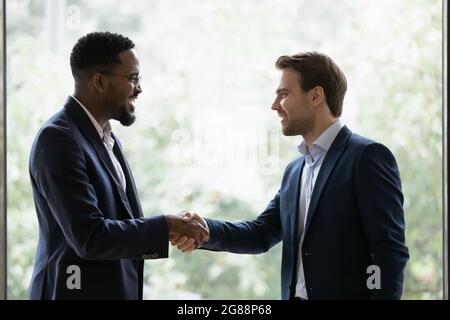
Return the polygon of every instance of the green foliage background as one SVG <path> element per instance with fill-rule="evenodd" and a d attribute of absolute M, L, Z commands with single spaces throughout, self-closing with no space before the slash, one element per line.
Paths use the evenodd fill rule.
<path fill-rule="evenodd" d="M 144 211 L 147 216 L 189 208 L 207 216 L 234 221 L 256 218 L 277 191 L 285 165 L 296 156 L 297 138 L 281 137 L 277 117 L 270 109 L 279 75 L 272 66 L 279 55 L 317 49 L 328 54 L 341 66 L 347 76 L 349 88 L 344 107 L 344 120 L 352 130 L 385 143 L 397 157 L 403 181 L 408 244 L 411 256 L 406 272 L 404 299 L 442 299 L 442 169 L 441 1 L 404 0 L 380 1 L 361 0 L 279 1 L 264 0 L 232 1 L 181 0 L 155 1 L 70 1 L 16 0 L 7 2 L 8 62 L 8 113 L 7 117 L 8 169 L 8 298 L 26 300 L 38 234 L 28 174 L 28 154 L 35 134 L 44 121 L 61 107 L 72 86 L 68 58 L 74 42 L 87 32 L 105 30 L 126 34 L 136 43 L 141 62 L 144 92 L 138 102 L 137 123 L 131 128 L 113 127 L 121 139 L 136 179 Z M 171 250 L 169 259 L 146 262 L 146 280 L 145 295 L 147 299 L 280 299 L 280 244 L 267 253 L 255 256 L 199 251 L 186 255 Z M 232 147 L 244 141 L 248 158 L 223 159 Z M 189 139 L 179 143 L 175 133 L 181 133 Z M 79 10 L 79 20 L 72 9 Z M 204 147 L 196 150 L 196 142 Z"/>

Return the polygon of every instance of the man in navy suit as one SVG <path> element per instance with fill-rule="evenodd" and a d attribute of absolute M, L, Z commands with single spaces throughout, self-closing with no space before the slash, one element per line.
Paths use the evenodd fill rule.
<path fill-rule="evenodd" d="M 144 259 L 167 258 L 169 238 L 185 235 L 201 244 L 207 236 L 207 230 L 197 222 L 188 224 L 178 215 L 164 215 L 144 218 L 131 170 L 123 154 L 120 142 L 112 132 L 109 120 L 113 119 L 128 127 L 135 121 L 135 100 L 141 92 L 138 60 L 132 40 L 117 34 L 97 32 L 89 34 L 79 39 L 72 52 L 70 62 L 75 82 L 75 93 L 68 98 L 63 108 L 46 122 L 38 133 L 31 150 L 29 168 L 36 210 L 39 223 L 39 238 L 30 290 L 30 299 L 142 299 Z"/>
<path fill-rule="evenodd" d="M 402 294 L 404 269 L 409 256 L 405 241 L 405 227 L 403 209 L 403 198 L 399 170 L 393 154 L 383 145 L 351 132 L 340 119 L 347 86 L 345 76 L 338 66 L 327 56 L 316 52 L 308 52 L 278 58 L 276 65 L 281 71 L 281 79 L 272 108 L 280 115 L 283 134 L 289 136 L 300 135 L 304 138 L 299 147 L 301 156 L 288 165 L 283 176 L 280 189 L 268 206 L 255 220 L 233 223 L 210 219 L 203 219 L 195 213 L 187 213 L 186 220 L 196 220 L 209 227 L 210 238 L 202 248 L 211 250 L 247 254 L 255 254 L 265 252 L 279 242 L 283 240 L 281 276 L 281 287 L 282 299 L 400 299 Z M 195 243 L 184 236 L 171 242 L 183 251 L 191 251 Z"/>

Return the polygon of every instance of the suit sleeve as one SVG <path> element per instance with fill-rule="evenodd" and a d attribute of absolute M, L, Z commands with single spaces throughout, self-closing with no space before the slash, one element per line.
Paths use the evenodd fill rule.
<path fill-rule="evenodd" d="M 381 289 L 371 289 L 371 299 L 401 299 L 403 287 L 404 269 L 409 258 L 408 249 L 405 244 L 405 225 L 403 209 L 403 198 L 399 170 L 393 154 L 384 146 L 380 144 L 370 144 L 362 152 L 356 170 L 356 190 L 359 211 L 367 239 L 373 264 L 379 267 L 381 279 Z"/>
<path fill-rule="evenodd" d="M 98 199 L 94 188 L 90 181 L 83 153 L 76 142 L 59 127 L 48 127 L 41 132 L 36 142 L 35 150 L 30 161 L 30 170 L 31 178 L 41 196 L 46 200 L 53 217 L 59 226 L 68 245 L 82 258 L 92 260 L 107 260 L 127 258 L 141 258 L 148 254 L 161 258 L 168 257 L 168 228 L 164 216 L 137 219 L 113 220 L 105 218 L 98 205 Z"/>
<path fill-rule="evenodd" d="M 281 230 L 278 204 L 279 200 L 279 195 L 278 193 L 269 204 L 265 211 L 258 216 L 255 220 L 249 221 L 244 221 L 233 223 L 225 221 L 211 219 L 205 218 L 210 231 L 210 240 L 202 248 L 217 251 L 224 251 L 243 254 L 255 254 L 262 253 L 267 251 L 276 244 L 281 241 Z"/>

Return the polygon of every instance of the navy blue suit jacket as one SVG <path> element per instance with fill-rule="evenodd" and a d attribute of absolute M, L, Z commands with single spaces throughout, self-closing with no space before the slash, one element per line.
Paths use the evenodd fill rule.
<path fill-rule="evenodd" d="M 39 238 L 30 290 L 30 299 L 141 299 L 143 286 L 143 259 L 163 258 L 168 256 L 168 229 L 164 216 L 144 218 L 131 171 L 122 153 L 120 142 L 114 135 L 114 152 L 123 169 L 126 179 L 126 193 L 122 188 L 108 153 L 95 128 L 85 112 L 74 99 L 69 97 L 63 109 L 47 121 L 38 133 L 31 150 L 29 167 L 34 199 L 39 225 Z M 76 274 L 68 267 L 73 265 L 79 268 L 81 289 L 73 288 L 69 285 L 74 278 L 68 278 Z"/>
<path fill-rule="evenodd" d="M 409 257 L 408 250 L 405 244 L 405 228 L 403 210 L 403 199 L 399 171 L 394 156 L 385 146 L 355 134 L 344 126 L 336 137 L 323 162 L 315 184 L 308 212 L 302 249 L 302 255 L 308 299 L 399 299 L 402 293 L 404 268 Z M 279 242 L 283 241 L 281 275 L 281 287 L 282 299 L 291 299 L 295 293 L 298 247 L 298 234 L 299 190 L 301 175 L 304 164 L 304 156 L 287 165 L 282 181 L 280 189 L 268 206 L 255 220 L 233 223 L 210 219 L 206 219 L 210 229 L 210 240 L 203 248 L 212 250 L 254 254 L 266 251 Z M 376 265 L 380 268 L 381 278 L 381 289 L 368 289 L 366 282 L 372 272 L 366 273 L 369 265 Z"/>

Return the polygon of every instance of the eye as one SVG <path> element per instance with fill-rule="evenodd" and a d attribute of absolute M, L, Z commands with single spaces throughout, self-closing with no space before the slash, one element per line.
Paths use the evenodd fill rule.
<path fill-rule="evenodd" d="M 135 85 L 139 83 L 142 77 L 137 75 L 133 76 L 128 79 Z"/>

